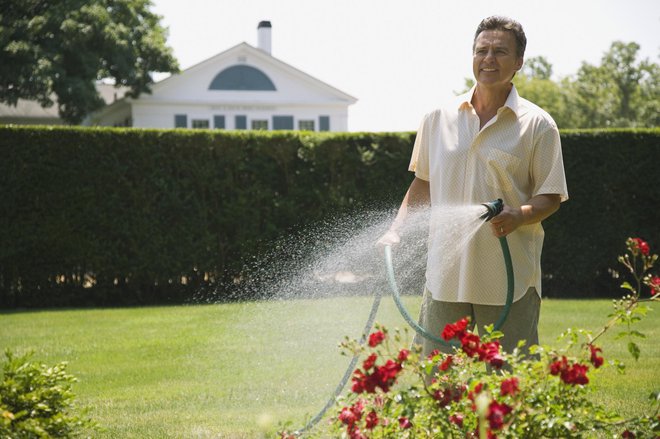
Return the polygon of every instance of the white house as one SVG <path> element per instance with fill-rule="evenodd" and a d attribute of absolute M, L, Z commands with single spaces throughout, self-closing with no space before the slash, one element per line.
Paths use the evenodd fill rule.
<path fill-rule="evenodd" d="M 198 128 L 288 130 L 293 129 L 320 131 L 348 131 L 348 106 L 357 102 L 355 98 L 295 68 L 271 55 L 271 23 L 263 20 L 258 27 L 258 48 L 244 42 L 153 85 L 151 94 L 142 94 L 136 99 L 125 97 L 98 111 L 85 122 L 89 125 L 116 126 L 128 126 L 148 128 Z"/>

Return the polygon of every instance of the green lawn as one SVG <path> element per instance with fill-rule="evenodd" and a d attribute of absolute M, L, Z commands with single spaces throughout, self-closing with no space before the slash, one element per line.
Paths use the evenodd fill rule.
<path fill-rule="evenodd" d="M 358 338 L 371 306 L 370 298 L 335 299 L 260 303 L 119 309 L 7 312 L 0 314 L 0 349 L 10 348 L 19 353 L 34 349 L 38 360 L 51 364 L 65 360 L 69 362 L 69 371 L 79 379 L 74 389 L 80 405 L 91 408 L 90 415 L 107 429 L 95 437 L 111 438 L 212 438 L 251 438 L 276 429 L 279 422 L 291 421 L 291 428 L 299 428 L 325 404 L 350 360 L 340 355 L 336 345 L 346 335 Z M 620 377 L 611 367 L 601 371 L 593 381 L 599 400 L 625 415 L 641 413 L 652 390 L 660 388 L 660 367 L 659 320 L 657 311 L 651 313 L 637 328 L 649 337 L 639 342 L 643 353 L 637 363 L 626 353 L 626 340 L 615 341 L 612 333 L 603 340 L 604 356 L 626 361 L 628 373 Z M 570 326 L 596 330 L 606 322 L 611 306 L 609 301 L 544 300 L 540 329 L 543 343 L 554 345 L 556 336 Z M 385 299 L 376 320 L 392 328 L 406 325 L 389 299 Z M 408 298 L 410 308 L 415 310 L 419 299 Z"/>

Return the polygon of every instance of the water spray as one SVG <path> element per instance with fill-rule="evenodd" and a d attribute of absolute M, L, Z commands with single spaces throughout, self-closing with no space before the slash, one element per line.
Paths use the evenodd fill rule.
<path fill-rule="evenodd" d="M 430 340 L 449 346 L 454 346 L 441 338 L 430 333 L 422 327 L 412 318 L 403 304 L 395 276 L 392 261 L 392 253 L 391 246 L 387 245 L 384 249 L 385 263 L 389 286 L 395 303 L 405 321 L 420 335 Z M 502 312 L 494 326 L 494 330 L 499 330 L 505 321 L 509 313 L 510 307 L 513 301 L 514 279 L 510 250 L 505 236 L 499 238 L 505 264 L 507 277 L 507 294 L 505 304 Z M 354 355 L 344 375 L 337 386 L 333 394 L 322 409 L 302 429 L 297 431 L 295 435 L 301 435 L 315 426 L 323 417 L 329 408 L 335 404 L 337 398 L 352 375 L 360 355 Z M 371 330 L 381 301 L 382 294 L 377 292 L 359 344 L 364 345 Z M 486 222 L 503 211 L 503 202 L 500 198 L 489 202 L 480 204 L 485 207 L 485 211 L 478 217 Z"/>

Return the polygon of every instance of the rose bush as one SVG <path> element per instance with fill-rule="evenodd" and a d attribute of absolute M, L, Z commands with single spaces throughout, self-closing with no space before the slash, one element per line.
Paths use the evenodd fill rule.
<path fill-rule="evenodd" d="M 596 436 L 634 438 L 658 437 L 660 433 L 659 393 L 652 395 L 647 414 L 629 419 L 624 419 L 595 402 L 590 391 L 594 371 L 605 364 L 602 348 L 596 343 L 604 333 L 617 325 L 626 327 L 618 334 L 629 338 L 628 350 L 635 359 L 641 354 L 633 339 L 644 335 L 631 328 L 650 310 L 645 303 L 660 300 L 660 278 L 650 272 L 659 256 L 651 253 L 648 243 L 639 238 L 631 238 L 626 241 L 627 251 L 619 260 L 634 282 L 624 281 L 622 287 L 629 293 L 615 304 L 610 319 L 597 334 L 584 330 L 567 332 L 559 339 L 566 345 L 561 348 L 530 346 L 530 356 L 522 356 L 522 342 L 512 353 L 503 352 L 497 339 L 503 335 L 489 327 L 480 335 L 470 332 L 467 318 L 446 326 L 441 335 L 446 340 L 454 340 L 457 346 L 451 354 L 435 352 L 423 359 L 420 347 L 402 348 L 404 337 L 401 331 L 390 332 L 380 325 L 370 336 L 366 347 L 354 340 L 341 343 L 344 349 L 354 354 L 365 354 L 365 361 L 353 372 L 351 392 L 340 401 L 341 407 L 332 421 L 337 436 L 353 438 L 422 438 L 426 437 L 459 438 L 532 438 L 547 437 L 576 438 Z"/>

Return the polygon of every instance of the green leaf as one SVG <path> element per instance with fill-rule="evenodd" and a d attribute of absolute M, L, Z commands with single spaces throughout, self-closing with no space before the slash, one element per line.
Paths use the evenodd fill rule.
<path fill-rule="evenodd" d="M 640 338 L 646 338 L 646 335 L 638 331 L 634 330 L 633 330 L 629 332 L 630 336 L 632 336 Z"/>
<path fill-rule="evenodd" d="M 635 288 L 628 282 L 625 282 L 621 284 L 621 288 L 631 290 L 629 291 L 636 292 Z"/>
<path fill-rule="evenodd" d="M 633 342 L 629 342 L 628 345 L 628 350 L 635 360 L 638 360 L 640 355 L 640 350 L 638 346 Z"/>
<path fill-rule="evenodd" d="M 614 338 L 616 340 L 618 340 L 625 337 L 629 335 L 629 332 L 625 331 L 621 331 L 623 332 L 619 332 Z"/>

